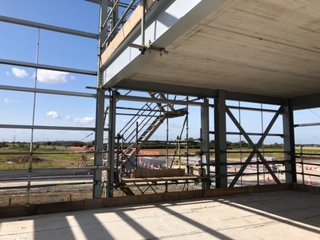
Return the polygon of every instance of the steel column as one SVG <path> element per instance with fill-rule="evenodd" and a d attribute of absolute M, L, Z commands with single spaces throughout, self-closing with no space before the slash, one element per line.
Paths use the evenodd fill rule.
<path fill-rule="evenodd" d="M 102 190 L 102 171 L 99 167 L 103 166 L 103 147 L 104 125 L 104 111 L 105 91 L 102 89 L 98 89 L 97 91 L 96 108 L 96 119 L 95 140 L 95 150 L 94 165 L 98 168 L 94 170 L 93 181 L 94 179 L 93 192 L 93 198 L 101 198 Z"/>
<path fill-rule="evenodd" d="M 98 167 L 103 165 L 103 152 L 104 148 L 103 144 L 104 134 L 104 128 L 105 120 L 104 116 L 105 100 L 105 90 L 101 88 L 103 80 L 101 72 L 100 67 L 101 47 L 100 49 L 101 41 L 101 32 L 102 30 L 101 25 L 103 20 L 104 14 L 103 14 L 106 10 L 105 1 L 101 1 L 100 8 L 99 36 L 98 62 L 97 63 L 98 70 L 97 75 L 97 86 L 96 109 L 96 123 L 95 128 L 96 126 L 95 133 L 95 150 L 94 165 Z M 97 168 L 94 172 L 93 198 L 101 198 L 102 194 L 102 170 Z"/>
<path fill-rule="evenodd" d="M 204 99 L 204 103 L 201 107 L 201 157 L 201 163 L 205 162 L 206 176 L 206 177 L 210 178 L 210 160 L 209 133 L 209 103 L 208 99 Z M 209 181 L 205 181 L 204 185 L 202 187 L 206 189 L 210 189 L 211 182 Z"/>
<path fill-rule="evenodd" d="M 113 191 L 114 175 L 115 171 L 114 166 L 115 166 L 114 162 L 115 148 L 115 139 L 116 119 L 116 99 L 117 93 L 116 89 L 111 91 L 111 96 L 109 102 L 109 121 L 108 142 L 108 165 L 107 176 L 108 180 L 107 185 L 107 197 L 113 197 Z"/>
<path fill-rule="evenodd" d="M 226 153 L 227 149 L 226 132 L 226 92 L 221 90 L 218 91 L 218 96 L 215 100 L 214 110 L 215 128 L 215 145 L 216 177 L 216 188 L 227 188 L 227 157 Z"/>
<path fill-rule="evenodd" d="M 114 38 L 117 34 L 118 33 L 117 24 L 119 17 L 119 10 L 118 1 L 114 0 L 109 0 L 115 4 L 117 5 L 115 6 L 113 6 L 117 9 L 113 12 L 112 17 L 112 21 L 110 30 L 111 32 L 114 28 L 116 30 L 112 33 L 109 34 L 112 34 L 111 38 Z"/>
<path fill-rule="evenodd" d="M 284 141 L 285 163 L 286 179 L 286 183 L 290 183 L 297 182 L 296 169 L 295 145 L 294 132 L 294 122 L 293 111 L 290 103 L 289 100 L 287 106 L 283 106 L 283 125 Z"/>
<path fill-rule="evenodd" d="M 110 5 L 110 1 L 108 0 L 102 0 L 100 4 L 100 23 L 99 34 L 99 38 L 100 56 L 102 53 L 102 44 L 108 36 L 108 30 L 109 32 L 108 26 L 109 25 L 105 24 L 108 14 L 109 7 Z"/>

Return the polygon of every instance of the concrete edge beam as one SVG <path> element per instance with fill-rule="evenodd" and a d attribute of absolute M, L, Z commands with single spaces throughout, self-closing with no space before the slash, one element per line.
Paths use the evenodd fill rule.
<path fill-rule="evenodd" d="M 309 192 L 320 194 L 320 187 L 301 185 L 303 184 L 272 184 L 274 185 L 253 186 L 233 188 L 202 190 L 195 190 L 180 192 L 171 192 L 167 193 L 151 194 L 119 197 L 98 199 L 89 199 L 78 201 L 41 204 L 26 206 L 22 206 L 0 207 L 0 218 L 18 217 L 63 212 L 77 211 L 102 208 L 119 207 L 133 205 L 148 204 L 188 200 L 194 199 L 209 198 L 221 196 L 235 195 L 239 194 L 258 193 L 271 191 L 290 190 Z"/>

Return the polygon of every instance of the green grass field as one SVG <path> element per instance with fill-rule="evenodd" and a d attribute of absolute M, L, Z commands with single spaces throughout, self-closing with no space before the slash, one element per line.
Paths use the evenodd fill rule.
<path fill-rule="evenodd" d="M 39 146 L 33 154 L 32 169 L 49 168 L 56 168 L 77 167 L 84 164 L 84 163 L 80 161 L 82 155 L 85 154 L 88 165 L 93 165 L 93 160 L 94 154 L 70 150 L 66 147 L 62 146 Z M 30 155 L 27 147 L 8 146 L 0 149 L 0 170 L 28 169 L 29 165 Z M 240 162 L 246 159 L 250 153 L 251 149 L 232 149 L 227 151 L 227 158 L 229 162 Z M 266 148 L 264 153 L 262 149 L 259 149 L 265 157 L 275 157 L 280 160 L 284 160 L 283 148 Z M 307 160 L 309 155 L 316 154 L 320 160 L 320 147 L 304 147 L 303 149 L 304 159 Z M 180 151 L 182 156 L 185 156 L 187 152 L 190 155 L 199 156 L 200 149 L 183 149 Z M 145 150 L 158 153 L 162 155 L 168 154 L 166 149 L 147 149 Z M 300 155 L 301 148 L 297 147 L 296 150 L 296 155 Z M 210 155 L 211 159 L 214 159 L 214 149 L 212 149 Z M 169 155 L 174 155 L 174 149 L 169 149 Z M 301 159 L 297 158 L 297 163 Z"/>
<path fill-rule="evenodd" d="M 85 154 L 87 161 L 88 166 L 93 164 L 93 153 L 84 153 L 79 151 L 75 151 L 69 150 L 65 147 L 58 147 L 54 146 L 50 147 L 40 147 L 33 152 L 32 161 L 32 168 L 38 168 L 36 169 L 45 168 L 56 168 L 77 167 L 83 164 L 80 160 L 82 155 Z M 31 158 L 30 154 L 27 148 L 24 147 L 22 148 L 10 146 L 9 147 L 1 148 L 0 151 L 0 170 L 29 169 L 29 162 Z"/>

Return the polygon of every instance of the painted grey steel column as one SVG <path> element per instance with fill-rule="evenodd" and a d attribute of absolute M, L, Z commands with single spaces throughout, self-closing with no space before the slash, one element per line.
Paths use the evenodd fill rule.
<path fill-rule="evenodd" d="M 100 3 L 100 19 L 99 36 L 99 44 L 100 48 L 99 53 L 100 51 L 100 57 L 102 53 L 102 45 L 108 36 L 108 26 L 106 20 L 108 13 L 110 2 L 109 0 L 102 0 Z"/>
<path fill-rule="evenodd" d="M 93 189 L 93 198 L 101 198 L 102 192 L 102 170 L 98 167 L 103 166 L 103 153 L 104 123 L 105 91 L 101 88 L 103 80 L 100 68 L 101 49 L 100 46 L 101 46 L 102 26 L 103 18 L 105 17 L 105 13 L 107 9 L 107 0 L 102 0 L 100 3 L 100 16 L 99 29 L 98 60 L 97 65 L 98 69 L 97 76 L 97 84 L 96 107 L 96 111 L 95 134 L 95 145 L 94 164 L 97 168 L 94 171 L 93 177 L 94 182 Z"/>
<path fill-rule="evenodd" d="M 202 151 L 201 161 L 205 163 L 205 170 L 206 177 L 210 178 L 210 160 L 209 133 L 209 106 L 208 99 L 204 99 L 204 103 L 201 107 L 201 153 Z M 211 181 L 207 181 L 203 184 L 202 188 L 209 189 L 210 189 Z"/>
<path fill-rule="evenodd" d="M 294 128 L 294 122 L 293 111 L 290 102 L 288 102 L 287 106 L 283 106 L 283 125 L 284 143 L 285 159 L 286 183 L 290 183 L 297 182 L 296 165 L 295 149 Z"/>
<path fill-rule="evenodd" d="M 109 102 L 109 115 L 108 145 L 108 165 L 107 176 L 108 180 L 107 185 L 107 197 L 113 197 L 113 188 L 115 169 L 114 170 L 115 163 L 114 165 L 115 147 L 115 139 L 116 119 L 116 99 L 117 93 L 116 89 L 111 91 L 111 96 Z"/>
<path fill-rule="evenodd" d="M 95 140 L 95 148 L 94 165 L 98 168 L 94 170 L 93 178 L 94 176 L 93 194 L 93 198 L 101 198 L 102 186 L 102 172 L 101 167 L 99 170 L 99 167 L 103 166 L 103 147 L 104 125 L 104 111 L 105 91 L 102 89 L 98 89 L 97 91 L 96 108 L 96 119 Z"/>
<path fill-rule="evenodd" d="M 215 161 L 216 167 L 215 165 L 216 171 L 216 188 L 227 188 L 227 157 L 226 152 L 227 148 L 226 133 L 226 95 L 225 91 L 219 90 L 218 92 L 218 96 L 215 100 L 214 108 L 215 130 L 214 129 L 215 135 Z"/>
<path fill-rule="evenodd" d="M 118 4 L 117 0 L 111 0 L 109 1 L 113 3 L 114 4 L 112 5 L 117 4 L 116 8 L 114 9 L 117 9 L 113 12 L 112 17 L 111 30 L 115 29 L 114 33 L 113 31 L 113 36 L 110 37 L 114 38 L 117 35 L 118 31 L 118 29 L 116 27 L 119 17 L 119 2 Z"/>

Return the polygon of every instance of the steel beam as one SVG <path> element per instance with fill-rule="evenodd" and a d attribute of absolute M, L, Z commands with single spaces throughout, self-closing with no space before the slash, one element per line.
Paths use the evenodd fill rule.
<path fill-rule="evenodd" d="M 66 91 L 47 89 L 36 88 L 20 87 L 16 86 L 0 85 L 0 90 L 15 91 L 27 92 L 32 93 L 39 93 L 46 94 L 61 95 L 70 96 L 83 97 L 96 98 L 96 94 L 85 93 L 81 92 L 76 92 Z"/>
<path fill-rule="evenodd" d="M 316 122 L 314 123 L 309 123 L 299 124 L 295 124 L 294 127 L 309 127 L 316 126 L 320 126 L 320 122 Z"/>
<path fill-rule="evenodd" d="M 201 96 L 206 97 L 210 97 L 212 98 L 217 97 L 217 91 L 215 90 L 211 90 L 204 88 L 198 88 L 192 87 L 182 86 L 171 84 L 166 84 L 154 82 L 139 81 L 123 79 L 123 80 L 116 84 L 114 87 L 122 89 L 126 89 L 140 91 L 152 92 L 152 91 L 165 93 L 172 94 L 177 94 L 181 95 L 194 96 L 196 97 Z"/>
<path fill-rule="evenodd" d="M 314 108 L 319 107 L 320 98 L 320 94 L 312 94 L 312 95 L 297 97 L 290 99 L 290 103 L 292 110 L 298 110 L 310 108 Z"/>
<path fill-rule="evenodd" d="M 96 130 L 92 127 L 78 127 L 60 126 L 36 125 L 28 125 L 4 124 L 0 124 L 0 129 L 2 128 L 9 129 L 13 128 L 18 129 L 27 129 L 46 130 L 62 130 L 79 131 L 92 131 Z"/>
<path fill-rule="evenodd" d="M 97 72 L 95 71 L 79 69 L 72 68 L 68 68 L 56 66 L 41 64 L 26 62 L 12 60 L 4 59 L 0 59 L 0 64 L 5 64 L 10 65 L 27 67 L 34 68 L 50 70 L 67 72 L 74 73 L 97 76 Z"/>
<path fill-rule="evenodd" d="M 258 133 L 246 132 L 247 135 L 252 136 L 261 136 L 264 134 L 262 133 Z M 268 136 L 279 137 L 283 137 L 283 134 L 269 133 Z M 241 133 L 239 132 L 227 132 L 227 135 L 241 135 Z"/>
<path fill-rule="evenodd" d="M 215 101 L 214 107 L 215 131 L 215 155 L 216 167 L 215 165 L 216 171 L 216 188 L 227 188 L 227 157 L 226 153 L 227 151 L 226 128 L 226 92 L 219 89 L 218 93 L 218 97 Z"/>
<path fill-rule="evenodd" d="M 150 82 L 135 80 L 129 80 L 125 78 L 118 82 L 114 87 L 116 88 L 133 90 L 140 91 L 153 91 L 166 93 L 173 94 L 193 96 L 197 97 L 201 97 L 216 98 L 218 95 L 218 89 L 210 89 L 199 87 L 191 87 L 172 84 L 167 84 L 155 82 Z M 282 98 L 270 97 L 251 94 L 232 92 L 226 91 L 226 100 L 243 101 L 248 102 L 252 102 L 256 103 L 257 102 L 267 104 L 282 105 L 286 104 L 286 100 Z M 270 112 L 275 112 L 274 110 L 270 110 Z"/>
<path fill-rule="evenodd" d="M 146 97 L 132 96 L 119 95 L 117 98 L 121 100 L 129 101 L 146 102 L 163 103 L 168 103 L 180 105 L 184 105 L 188 104 L 191 105 L 200 106 L 204 103 L 200 102 L 188 101 L 181 100 L 165 99 L 159 99 Z"/>
<path fill-rule="evenodd" d="M 286 103 L 286 99 L 284 98 L 273 97 L 257 95 L 253 94 L 249 94 L 236 92 L 226 92 L 226 99 L 230 100 L 239 101 L 258 103 L 270 104 L 279 105 L 285 105 Z"/>
<path fill-rule="evenodd" d="M 5 22 L 13 24 L 23 25 L 25 26 L 43 29 L 51 31 L 63 33 L 73 35 L 89 38 L 96 39 L 98 39 L 98 34 L 94 33 L 91 33 L 77 30 L 66 28 L 56 26 L 29 21 L 15 18 L 4 16 L 0 16 L 0 20 L 1 22 Z"/>
<path fill-rule="evenodd" d="M 252 111 L 257 111 L 270 112 L 275 113 L 279 110 L 271 109 L 260 108 L 246 107 L 232 106 L 228 106 L 229 109 L 245 110 Z"/>

